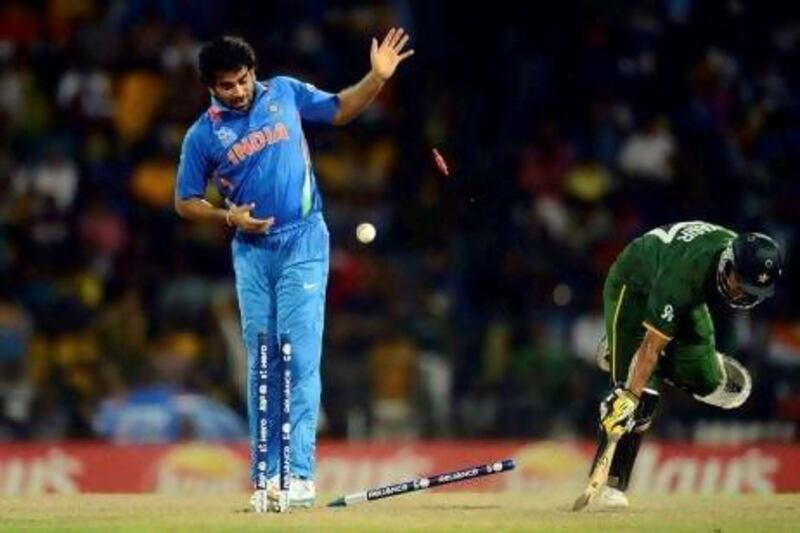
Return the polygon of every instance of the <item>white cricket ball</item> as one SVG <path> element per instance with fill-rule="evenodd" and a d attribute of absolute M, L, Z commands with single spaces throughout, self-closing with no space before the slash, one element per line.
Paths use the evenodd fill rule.
<path fill-rule="evenodd" d="M 358 225 L 356 229 L 356 236 L 359 241 L 364 244 L 368 244 L 374 240 L 376 236 L 376 230 L 375 226 L 367 222 L 365 222 Z"/>

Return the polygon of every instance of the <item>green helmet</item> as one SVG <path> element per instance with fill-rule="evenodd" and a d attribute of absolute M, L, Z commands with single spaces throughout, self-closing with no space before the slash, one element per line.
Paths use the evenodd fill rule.
<path fill-rule="evenodd" d="M 733 307 L 747 309 L 754 307 L 765 299 L 774 295 L 775 283 L 782 273 L 782 262 L 779 247 L 773 239 L 763 233 L 747 232 L 736 236 L 722 252 L 718 266 L 717 281 L 718 289 L 727 303 Z M 740 287 L 744 294 L 733 297 L 733 292 L 729 286 L 729 276 L 731 272 L 735 273 L 738 279 Z"/>

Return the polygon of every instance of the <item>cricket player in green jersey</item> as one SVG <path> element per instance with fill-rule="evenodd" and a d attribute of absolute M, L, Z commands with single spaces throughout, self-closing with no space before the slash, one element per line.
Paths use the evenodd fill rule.
<path fill-rule="evenodd" d="M 781 254 L 775 241 L 761 233 L 736 233 L 723 227 L 702 221 L 674 223 L 654 229 L 630 242 L 609 270 L 603 291 L 607 346 L 600 352 L 600 366 L 609 373 L 613 391 L 600 405 L 599 448 L 595 463 L 609 438 L 619 438 L 606 485 L 599 494 L 598 503 L 606 507 L 624 507 L 629 504 L 625 494 L 643 433 L 652 421 L 659 399 L 661 384 L 665 382 L 685 390 L 699 401 L 726 409 L 736 408 L 746 401 L 751 389 L 751 379 L 746 369 L 732 358 L 716 351 L 713 320 L 706 303 L 719 296 L 731 307 L 749 309 L 773 295 L 776 281 L 781 276 Z"/>

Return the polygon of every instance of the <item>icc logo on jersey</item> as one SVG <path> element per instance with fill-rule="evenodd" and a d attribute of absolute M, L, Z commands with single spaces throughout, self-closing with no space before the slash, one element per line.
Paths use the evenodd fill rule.
<path fill-rule="evenodd" d="M 230 128 L 224 126 L 214 131 L 215 134 L 224 148 L 227 148 L 237 140 L 237 134 Z"/>
<path fill-rule="evenodd" d="M 663 312 L 661 316 L 661 318 L 668 322 L 672 322 L 674 318 L 674 310 L 672 306 L 668 304 L 664 307 Z"/>

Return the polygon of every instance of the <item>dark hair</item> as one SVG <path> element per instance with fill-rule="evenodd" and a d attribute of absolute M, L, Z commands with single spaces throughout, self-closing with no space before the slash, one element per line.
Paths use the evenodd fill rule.
<path fill-rule="evenodd" d="M 250 69 L 255 67 L 256 57 L 254 50 L 250 44 L 241 37 L 225 35 L 203 45 L 199 53 L 199 67 L 201 82 L 208 86 L 212 85 L 216 80 L 215 75 L 220 72 L 234 71 L 244 67 Z"/>

